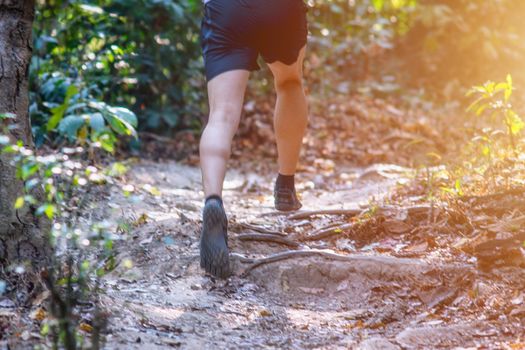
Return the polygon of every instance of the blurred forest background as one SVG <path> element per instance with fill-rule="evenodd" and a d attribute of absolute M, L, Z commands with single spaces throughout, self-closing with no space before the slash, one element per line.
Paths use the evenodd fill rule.
<path fill-rule="evenodd" d="M 138 122 L 138 130 L 170 136 L 182 130 L 199 132 L 206 113 L 205 91 L 199 37 L 202 4 L 200 0 L 39 0 L 34 30 L 35 47 L 31 71 L 31 117 L 37 146 L 49 141 L 55 144 L 101 138 L 106 149 L 113 150 L 117 134 L 132 134 L 131 128 Z M 525 85 L 525 71 L 521 68 L 525 55 L 525 25 L 520 15 L 525 12 L 525 2 L 518 0 L 471 1 L 467 0 L 308 0 L 310 32 L 307 61 L 305 67 L 309 93 L 323 99 L 338 95 L 360 95 L 395 98 L 398 104 L 434 109 L 438 106 L 461 105 L 465 103 L 464 94 L 470 86 L 489 80 L 502 81 L 509 72 L 517 85 Z M 267 100 L 271 81 L 267 70 L 262 70 L 252 84 L 248 96 L 261 96 Z"/>

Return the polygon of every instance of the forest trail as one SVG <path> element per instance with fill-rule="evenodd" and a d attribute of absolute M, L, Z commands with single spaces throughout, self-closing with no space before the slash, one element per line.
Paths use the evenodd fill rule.
<path fill-rule="evenodd" d="M 199 168 L 173 162 L 161 163 L 143 161 L 134 166 L 126 176 L 125 182 L 140 190 L 147 184 L 159 190 L 160 195 L 153 196 L 144 189 L 136 192 L 143 199 L 131 205 L 114 189 L 104 210 L 112 208 L 116 215 L 125 215 L 133 227 L 125 240 L 117 245 L 119 261 L 133 260 L 133 268 L 123 263 L 102 281 L 105 292 L 99 297 L 110 315 L 107 349 L 166 349 L 170 348 L 199 349 L 265 348 L 292 349 L 316 348 L 405 349 L 476 347 L 498 348 L 498 342 L 516 337 L 510 321 L 501 319 L 496 306 L 510 282 L 504 278 L 487 283 L 488 275 L 478 272 L 474 260 L 437 248 L 417 235 L 418 227 L 426 225 L 429 213 L 438 221 L 440 209 L 421 206 L 398 207 L 390 204 L 390 193 L 413 175 L 411 170 L 391 165 L 376 165 L 366 168 L 340 167 L 338 181 L 327 182 L 307 172 L 299 177 L 304 217 L 279 214 L 273 209 L 272 177 L 268 171 L 257 174 L 243 169 L 232 169 L 227 176 L 224 195 L 229 221 L 230 248 L 233 253 L 234 275 L 227 281 L 216 281 L 204 275 L 199 266 L 198 247 L 202 203 Z M 333 210 L 325 215 L 314 215 L 317 210 Z"/>

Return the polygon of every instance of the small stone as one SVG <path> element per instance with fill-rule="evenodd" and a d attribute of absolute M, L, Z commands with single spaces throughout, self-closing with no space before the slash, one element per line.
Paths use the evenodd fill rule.
<path fill-rule="evenodd" d="M 16 307 L 15 303 L 11 300 L 6 298 L 2 299 L 0 299 L 0 308 L 12 308 Z"/>

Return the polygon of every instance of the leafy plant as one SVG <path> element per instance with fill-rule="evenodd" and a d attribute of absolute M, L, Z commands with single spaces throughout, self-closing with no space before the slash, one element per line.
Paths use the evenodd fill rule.
<path fill-rule="evenodd" d="M 399 38 L 395 52 L 387 59 L 396 64 L 402 73 L 400 77 L 405 85 L 423 87 L 434 94 L 449 99 L 459 97 L 453 94 L 460 90 L 456 87 L 470 87 L 481 79 L 498 76 L 511 72 L 515 80 L 521 83 L 525 76 L 521 67 L 525 51 L 525 44 L 522 38 L 522 14 L 525 9 L 525 2 L 517 0 L 480 1 L 462 0 L 453 1 L 419 1 L 413 14 L 407 34 Z"/>
<path fill-rule="evenodd" d="M 83 217 L 104 186 L 113 182 L 114 171 L 110 169 L 106 170 L 97 166 L 81 163 L 87 149 L 82 147 L 64 148 L 54 154 L 43 156 L 37 155 L 20 142 L 12 144 L 7 137 L 0 137 L 2 152 L 10 154 L 17 171 L 17 177 L 24 182 L 24 194 L 16 199 L 14 206 L 17 210 L 25 206 L 32 207 L 37 216 L 44 217 L 51 221 L 51 229 L 44 233 L 53 249 L 49 264 L 41 275 L 51 295 L 49 302 L 50 317 L 43 315 L 41 334 L 50 337 L 55 349 L 61 346 L 67 349 L 83 348 L 87 344 L 84 334 L 91 334 L 92 349 L 100 348 L 100 336 L 105 324 L 95 298 L 99 291 L 99 279 L 117 266 L 113 250 L 114 241 L 120 237 L 112 232 L 117 223 L 106 221 L 101 222 L 91 217 Z M 93 321 L 82 319 L 82 305 L 93 303 L 95 308 Z M 96 143 L 87 147 L 97 147 Z M 126 187 L 125 191 L 132 191 Z"/>
<path fill-rule="evenodd" d="M 200 57 L 199 30 L 201 2 L 196 0 L 173 1 L 161 0 L 53 0 L 38 2 L 35 26 L 35 53 L 31 70 L 32 101 L 31 112 L 38 145 L 46 139 L 53 139 L 54 135 L 48 136 L 49 131 L 57 127 L 58 134 L 70 139 L 75 134 L 81 137 L 86 136 L 84 126 L 90 127 L 93 119 L 93 127 L 101 129 L 102 116 L 110 127 L 106 137 L 112 139 L 111 130 L 119 134 L 129 134 L 129 124 L 135 128 L 139 124 L 143 129 L 166 130 L 177 127 L 193 126 L 196 118 L 200 113 L 203 94 L 199 91 L 205 81 L 200 73 L 202 66 Z M 128 111 L 114 110 L 115 106 L 123 106 L 134 112 L 138 118 L 132 117 Z M 64 114 L 74 107 L 71 118 Z M 63 126 L 57 123 L 63 117 Z M 77 86 L 77 91 L 69 86 Z"/>
<path fill-rule="evenodd" d="M 56 73 L 50 75 L 46 74 L 42 91 L 43 106 L 49 113 L 49 119 L 45 120 L 45 124 L 36 127 L 37 143 L 42 143 L 44 134 L 57 133 L 60 138 L 64 138 L 71 142 L 76 142 L 82 146 L 89 140 L 100 143 L 103 149 L 113 153 L 116 140 L 116 135 L 137 137 L 136 129 L 138 122 L 135 114 L 126 108 L 111 106 L 103 102 L 96 100 L 88 90 L 81 90 L 69 80 Z M 63 90 L 63 97 L 56 93 Z M 62 99 L 60 103 L 54 101 Z"/>
<path fill-rule="evenodd" d="M 467 92 L 467 96 L 475 96 L 476 98 L 467 109 L 470 112 L 474 112 L 479 117 L 486 113 L 490 114 L 490 119 L 498 119 L 504 123 L 511 147 L 516 153 L 516 137 L 524 129 L 525 124 L 513 107 L 511 103 L 511 97 L 514 89 L 511 75 L 508 74 L 505 82 L 496 83 L 489 81 L 482 85 L 475 86 Z"/>
<path fill-rule="evenodd" d="M 391 73 L 385 70 L 385 66 L 381 58 L 384 53 L 393 49 L 398 37 L 404 35 L 409 29 L 417 4 L 417 0 L 375 0 L 357 1 L 337 0 L 333 1 L 321 0 L 310 1 L 309 28 L 311 35 L 309 45 L 310 58 L 307 67 L 307 76 L 315 90 L 320 90 L 322 94 L 334 91 L 340 93 L 347 93 L 352 90 L 363 89 L 382 93 L 395 91 L 399 88 L 395 82 Z M 358 84 L 364 80 L 373 80 L 363 87 Z"/>

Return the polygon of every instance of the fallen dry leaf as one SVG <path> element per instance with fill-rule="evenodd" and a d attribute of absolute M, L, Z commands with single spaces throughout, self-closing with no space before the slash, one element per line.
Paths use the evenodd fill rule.
<path fill-rule="evenodd" d="M 88 324 L 83 322 L 84 323 L 80 323 L 79 327 L 82 331 L 90 333 L 93 331 L 93 327 L 92 326 Z"/>

